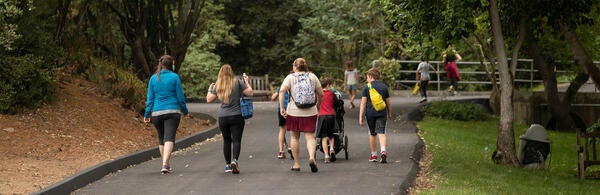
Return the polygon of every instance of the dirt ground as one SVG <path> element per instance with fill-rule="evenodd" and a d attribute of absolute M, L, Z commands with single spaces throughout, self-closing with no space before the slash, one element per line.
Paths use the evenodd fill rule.
<path fill-rule="evenodd" d="M 81 79 L 73 78 L 59 80 L 56 85 L 57 94 L 53 102 L 38 109 L 25 111 L 15 115 L 0 115 L 0 160 L 2 164 L 0 168 L 0 194 L 27 194 L 37 191 L 98 163 L 146 148 L 155 146 L 157 142 L 156 132 L 152 125 L 146 125 L 140 115 L 131 110 L 122 108 L 119 101 L 100 94 L 92 84 Z M 177 133 L 177 139 L 208 129 L 210 124 L 206 121 L 195 118 L 182 121 Z"/>

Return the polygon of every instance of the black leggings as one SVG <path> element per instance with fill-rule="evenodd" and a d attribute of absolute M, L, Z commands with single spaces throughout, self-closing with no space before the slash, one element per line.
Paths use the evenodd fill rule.
<path fill-rule="evenodd" d="M 219 117 L 219 127 L 221 131 L 223 138 L 223 151 L 226 163 L 229 164 L 231 163 L 232 152 L 233 150 L 233 158 L 238 159 L 240 154 L 241 148 L 241 141 L 244 128 L 245 122 L 241 115 L 231 116 Z"/>
<path fill-rule="evenodd" d="M 425 98 L 427 97 L 427 88 L 429 80 L 421 80 L 419 86 L 420 84 L 419 88 L 420 87 L 421 96 Z"/>
<path fill-rule="evenodd" d="M 158 135 L 158 137 L 159 145 L 163 146 L 165 141 L 169 142 L 173 142 L 175 141 L 176 131 L 180 122 L 181 116 L 179 113 L 172 113 L 168 114 L 165 114 L 157 116 L 153 116 L 151 120 L 157 131 Z"/>
<path fill-rule="evenodd" d="M 456 92 L 458 89 L 458 78 L 449 78 L 450 85 L 454 87 L 453 88 Z"/>

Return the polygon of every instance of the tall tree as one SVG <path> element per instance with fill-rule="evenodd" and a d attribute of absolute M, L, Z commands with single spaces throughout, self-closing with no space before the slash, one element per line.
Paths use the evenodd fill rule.
<path fill-rule="evenodd" d="M 498 64 L 500 76 L 501 99 L 500 103 L 501 111 L 500 119 L 498 127 L 498 135 L 495 154 L 493 156 L 494 161 L 499 164 L 516 166 L 519 164 L 516 156 L 514 140 L 514 133 L 513 128 L 514 114 L 512 101 L 513 95 L 513 76 L 511 73 L 506 54 L 504 43 L 504 36 L 503 36 L 497 0 L 490 0 L 490 8 L 489 12 L 490 16 L 490 21 L 493 34 L 495 52 L 498 59 Z"/>
<path fill-rule="evenodd" d="M 255 75 L 267 74 L 276 75 L 284 75 L 290 71 L 290 65 L 295 57 L 299 57 L 299 54 L 293 50 L 294 44 L 294 40 L 300 28 L 298 20 L 307 9 L 299 5 L 298 0 L 247 0 L 245 1 L 229 1 L 225 3 L 225 20 L 230 24 L 234 25 L 232 32 L 234 36 L 238 37 L 239 44 L 233 45 L 222 43 L 218 45 L 216 51 L 222 58 L 223 63 L 228 63 L 235 67 L 236 71 L 245 72 Z"/>
<path fill-rule="evenodd" d="M 210 1 L 202 0 L 180 1 L 164 1 L 156 0 L 148 1 L 134 0 L 132 1 L 120 1 L 114 2 L 108 1 L 104 1 L 104 5 L 110 9 L 119 19 L 119 25 L 122 33 L 132 50 L 132 59 L 138 73 L 141 78 L 146 78 L 152 74 L 158 58 L 164 54 L 168 54 L 174 57 L 175 61 L 175 66 L 180 67 L 185 58 L 188 47 L 192 42 L 191 36 L 197 25 L 200 14 L 206 3 L 210 3 Z M 180 69 L 176 68 L 176 72 Z"/>

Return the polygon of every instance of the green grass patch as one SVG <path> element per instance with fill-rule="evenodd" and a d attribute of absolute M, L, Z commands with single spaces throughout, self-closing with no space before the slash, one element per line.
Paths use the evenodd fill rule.
<path fill-rule="evenodd" d="M 427 117 L 417 125 L 428 150 L 433 156 L 433 160 L 430 166 L 431 172 L 430 177 L 434 178 L 436 188 L 422 193 L 427 194 L 600 194 L 600 180 L 587 179 L 583 181 L 577 177 L 577 165 L 575 133 L 548 131 L 551 142 L 551 152 L 548 161 L 550 161 L 546 170 L 527 170 L 515 167 L 496 165 L 491 159 L 492 153 L 495 149 L 498 118 L 482 121 L 457 121 L 441 119 L 436 117 Z M 526 132 L 528 126 L 515 125 L 515 148 L 518 148 L 518 137 Z"/>

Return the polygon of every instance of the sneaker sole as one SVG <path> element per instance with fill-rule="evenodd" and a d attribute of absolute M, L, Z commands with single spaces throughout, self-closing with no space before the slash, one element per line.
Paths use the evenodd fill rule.
<path fill-rule="evenodd" d="M 387 155 L 383 154 L 381 156 L 381 162 L 379 163 L 387 163 Z"/>
<path fill-rule="evenodd" d="M 234 174 L 239 174 L 239 169 L 238 171 L 237 164 L 235 163 L 231 163 L 230 165 L 232 169 L 231 173 L 232 172 Z"/>
<path fill-rule="evenodd" d="M 170 173 L 169 172 L 169 170 L 167 169 L 161 169 L 161 173 L 164 174 Z"/>

